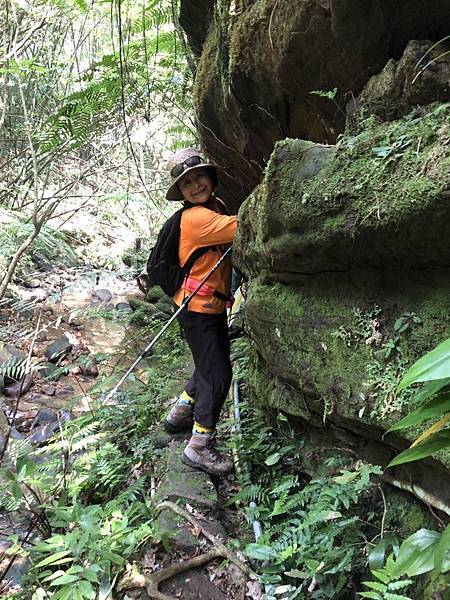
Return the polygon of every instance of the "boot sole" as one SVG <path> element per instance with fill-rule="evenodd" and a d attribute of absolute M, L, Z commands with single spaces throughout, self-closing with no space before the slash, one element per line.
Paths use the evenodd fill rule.
<path fill-rule="evenodd" d="M 233 467 L 226 471 L 221 471 L 219 472 L 209 468 L 203 464 L 195 462 L 188 458 L 183 452 L 181 456 L 181 459 L 184 464 L 198 470 L 200 470 L 212 476 L 224 476 L 230 474 L 234 471 Z"/>

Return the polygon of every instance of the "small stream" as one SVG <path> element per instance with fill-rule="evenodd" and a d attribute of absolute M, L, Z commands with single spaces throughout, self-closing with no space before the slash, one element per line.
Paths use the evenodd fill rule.
<path fill-rule="evenodd" d="M 34 337 L 33 352 L 36 361 L 43 362 L 49 345 L 57 339 L 66 338 L 72 346 L 72 351 L 58 362 L 68 370 L 57 381 L 47 380 L 37 370 L 30 389 L 20 398 L 12 435 L 6 452 L 14 455 L 14 447 L 24 439 L 36 437 L 48 427 L 52 429 L 52 420 L 71 418 L 88 409 L 89 400 L 85 396 L 96 382 L 97 370 L 95 355 L 101 355 L 111 361 L 110 368 L 116 368 L 120 364 L 120 371 L 131 363 L 138 351 L 131 338 L 139 336 L 122 316 L 131 311 L 127 301 L 130 297 L 143 297 L 133 279 L 126 279 L 113 272 L 74 268 L 65 270 L 55 269 L 48 273 L 40 273 L 26 286 L 16 287 L 17 298 L 9 308 L 2 307 L 2 325 L 6 322 L 8 327 L 2 330 L 3 347 L 9 343 L 26 357 Z M 14 533 L 24 538 L 29 524 L 29 512 L 25 510 L 9 513 L 0 508 L 0 574 L 9 559 L 3 554 L 9 545 L 8 536 Z M 17 398 L 0 395 L 0 407 L 2 411 L 0 423 L 0 443 L 4 439 L 8 426 L 5 416 L 11 421 Z M 18 584 L 27 568 L 26 561 L 18 558 L 8 573 L 14 585 Z M 79 366 L 80 358 L 92 361 L 88 371 Z M 52 436 L 52 430 L 49 435 L 32 446 L 38 446 Z M 4 467 L 10 460 L 5 455 Z M 103 362 L 101 368 L 109 372 Z M 36 330 L 39 315 L 40 328 Z"/>

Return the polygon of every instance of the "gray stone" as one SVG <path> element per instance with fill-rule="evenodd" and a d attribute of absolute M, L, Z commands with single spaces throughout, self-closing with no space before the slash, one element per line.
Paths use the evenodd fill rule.
<path fill-rule="evenodd" d="M 23 286 L 30 289 L 39 288 L 41 284 L 41 282 L 37 279 L 28 279 L 23 282 Z"/>
<path fill-rule="evenodd" d="M 97 289 L 93 291 L 94 298 L 95 298 L 99 300 L 103 303 L 107 303 L 111 301 L 112 297 L 112 293 L 107 289 Z"/>
<path fill-rule="evenodd" d="M 56 390 L 55 386 L 51 385 L 47 385 L 42 388 L 42 391 L 45 395 L 50 396 L 54 396 L 56 391 Z"/>
<path fill-rule="evenodd" d="M 29 391 L 33 383 L 33 376 L 31 373 L 27 373 L 21 380 L 7 385 L 3 391 L 4 395 L 8 397 L 17 397 L 18 395 L 22 396 Z"/>
<path fill-rule="evenodd" d="M 67 356 L 71 351 L 73 346 L 65 336 L 61 337 L 53 342 L 46 348 L 45 353 L 46 358 L 51 362 L 54 363 Z"/>
<path fill-rule="evenodd" d="M 25 353 L 13 346 L 8 344 L 0 351 L 0 364 L 6 364 L 4 363 L 12 364 L 16 364 L 26 359 L 27 355 Z"/>
<path fill-rule="evenodd" d="M 44 409 L 40 409 L 33 421 L 31 427 L 33 429 L 39 426 L 47 425 L 56 421 L 57 419 L 57 413 L 53 410 L 42 408 Z"/>
<path fill-rule="evenodd" d="M 208 515 L 208 522 L 201 523 L 213 533 L 225 538 L 226 532 L 218 520 L 213 517 L 218 509 L 218 496 L 209 476 L 201 471 L 194 470 L 182 463 L 181 456 L 185 443 L 173 441 L 170 444 L 167 465 L 167 471 L 157 491 L 157 501 L 170 500 L 177 502 L 187 503 L 198 508 L 198 510 Z M 158 517 L 159 527 L 169 533 L 172 542 L 179 550 L 192 552 L 199 546 L 199 539 L 193 535 L 190 527 L 185 520 L 170 511 L 161 511 Z"/>
<path fill-rule="evenodd" d="M 43 444 L 49 440 L 55 433 L 59 431 L 61 424 L 70 419 L 70 414 L 67 412 L 62 412 L 59 419 L 39 426 L 32 430 L 28 437 L 29 442 L 34 445 L 39 445 Z M 48 414 L 44 416 L 50 418 L 50 414 Z M 48 411 L 48 413 L 51 413 L 53 411 Z"/>
<path fill-rule="evenodd" d="M 193 94 L 198 119 L 200 140 L 208 155 L 222 165 L 218 194 L 225 199 L 229 208 L 236 211 L 243 200 L 260 181 L 276 141 L 286 138 L 308 139 L 332 145 L 345 126 L 345 105 L 360 93 L 372 75 L 379 73 L 390 59 L 398 60 L 409 40 L 430 40 L 426 50 L 449 33 L 448 4 L 441 0 L 428 0 L 425 11 L 421 2 L 378 0 L 369 5 L 355 0 L 342 0 L 331 2 L 304 0 L 274 4 L 274 0 L 257 0 L 227 3 L 235 8 L 218 18 L 216 14 L 209 24 L 208 11 L 203 11 L 201 20 L 194 17 L 207 2 L 203 0 L 182 0 L 180 7 L 180 20 L 185 27 L 191 47 L 201 55 L 196 66 L 195 88 Z M 443 90 L 446 95 L 436 96 L 441 88 L 427 81 L 436 65 L 434 60 L 412 86 L 410 77 L 406 78 L 400 89 L 409 88 L 413 101 L 430 101 L 448 97 L 448 80 Z M 435 57 L 421 52 L 411 65 L 415 66 L 422 57 L 427 56 L 413 73 L 417 74 L 424 62 Z M 333 98 L 311 93 L 315 90 L 334 90 Z M 418 95 L 416 91 L 421 85 L 421 77 L 431 93 Z M 445 44 L 438 44 L 435 53 L 445 54 Z"/>
<path fill-rule="evenodd" d="M 59 428 L 59 424 L 56 420 L 56 422 L 50 423 L 38 427 L 33 430 L 28 437 L 29 442 L 34 445 L 39 445 L 44 443 L 50 439 Z"/>
<path fill-rule="evenodd" d="M 40 288 L 36 290 L 30 298 L 30 300 L 34 300 L 36 302 L 42 302 L 48 298 L 50 294 L 50 292 L 51 291 Z"/>
<path fill-rule="evenodd" d="M 122 313 L 131 313 L 132 311 L 131 307 L 129 303 L 121 302 L 120 302 L 115 305 L 115 309 L 121 312 Z"/>

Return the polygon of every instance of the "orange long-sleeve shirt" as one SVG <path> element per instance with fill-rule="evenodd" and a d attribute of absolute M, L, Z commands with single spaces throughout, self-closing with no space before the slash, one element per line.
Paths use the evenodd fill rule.
<path fill-rule="evenodd" d="M 200 282 L 215 265 L 223 253 L 220 245 L 232 242 L 237 231 L 237 217 L 222 215 L 200 205 L 184 211 L 181 218 L 179 252 L 180 265 L 184 266 L 188 258 L 196 249 L 207 246 L 217 245 L 217 249 L 210 249 L 194 263 L 189 275 L 190 283 Z M 225 302 L 209 293 L 207 289 L 216 290 L 226 296 L 230 296 L 231 270 L 231 260 L 227 257 L 217 270 L 213 273 L 206 283 L 205 288 L 189 302 L 188 310 L 201 313 L 218 314 L 225 310 Z M 191 291 L 184 285 L 174 296 L 174 301 L 179 307 Z"/>

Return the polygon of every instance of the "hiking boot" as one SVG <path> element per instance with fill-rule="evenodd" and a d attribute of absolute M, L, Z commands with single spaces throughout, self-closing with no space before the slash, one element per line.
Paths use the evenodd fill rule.
<path fill-rule="evenodd" d="M 181 404 L 177 402 L 171 409 L 164 421 L 163 426 L 167 432 L 172 433 L 191 430 L 193 426 L 193 406 L 189 404 Z"/>
<path fill-rule="evenodd" d="M 232 461 L 224 454 L 218 451 L 215 447 L 213 437 L 207 434 L 196 434 L 191 436 L 190 440 L 182 455 L 182 462 L 190 467 L 201 470 L 211 475 L 219 476 L 231 473 L 234 469 Z"/>

